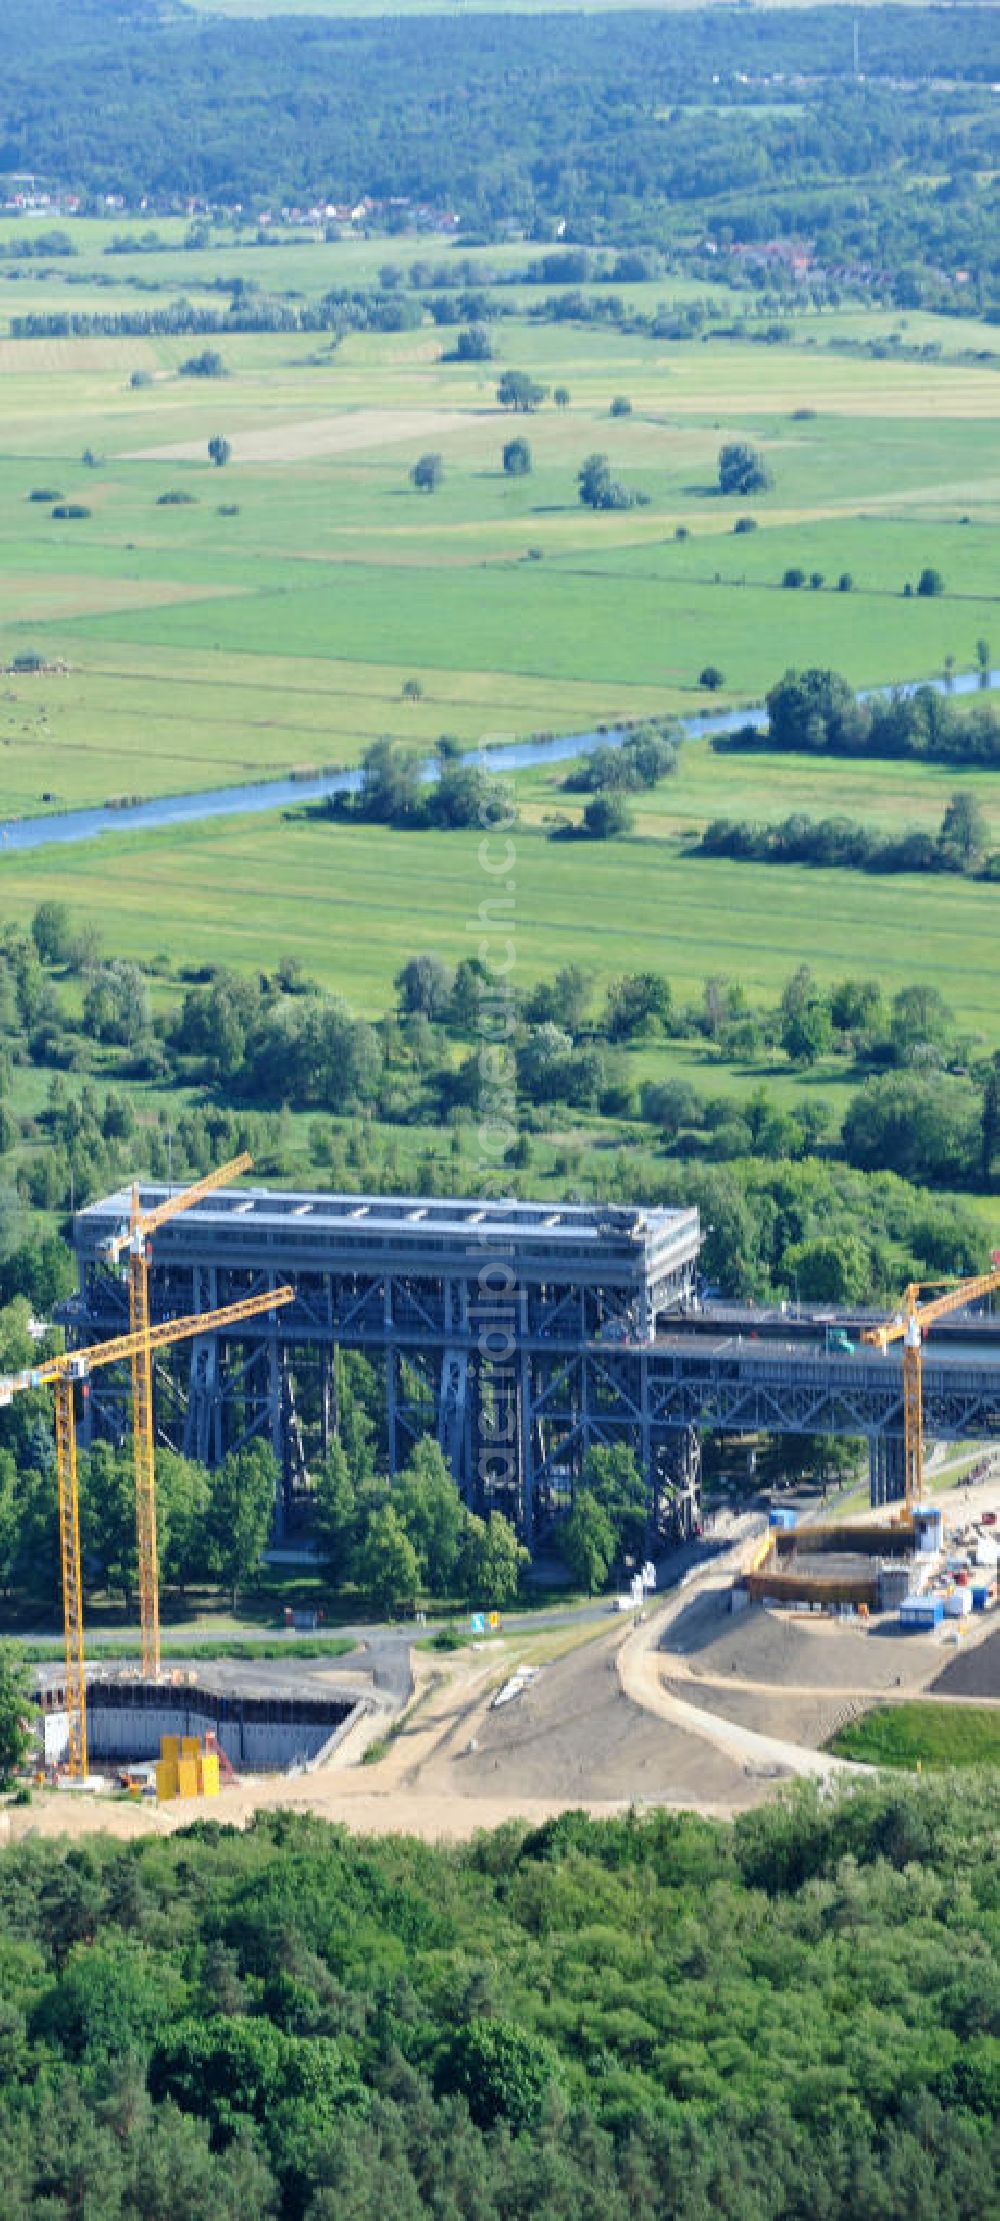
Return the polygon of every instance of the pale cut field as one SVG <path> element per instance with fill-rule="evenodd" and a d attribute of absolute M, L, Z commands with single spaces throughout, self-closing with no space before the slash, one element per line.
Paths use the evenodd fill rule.
<path fill-rule="evenodd" d="M 46 624 L 114 611 L 122 612 L 172 604 L 192 598 L 212 597 L 214 589 L 200 585 L 196 588 L 165 580 L 154 582 L 119 577 L 112 582 L 55 574 L 33 578 L 27 598 L 23 576 L 0 570 L 0 597 L 9 621 L 30 604 L 31 620 Z"/>
<path fill-rule="evenodd" d="M 237 432 L 232 441 L 232 459 L 237 463 L 302 462 L 361 450 L 378 454 L 383 448 L 449 434 L 461 428 L 466 420 L 461 413 L 430 410 L 360 409 L 255 431 Z M 197 440 L 141 450 L 131 459 L 143 461 L 202 461 L 205 443 Z"/>

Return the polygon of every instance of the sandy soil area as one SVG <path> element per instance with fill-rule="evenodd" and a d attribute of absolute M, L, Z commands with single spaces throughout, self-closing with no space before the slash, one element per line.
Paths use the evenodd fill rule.
<path fill-rule="evenodd" d="M 1000 1628 L 973 1647 L 963 1651 L 951 1659 L 930 1685 L 935 1697 L 958 1697 L 985 1700 L 1000 1700 Z"/>
<path fill-rule="evenodd" d="M 421 410 L 361 409 L 230 433 L 233 460 L 241 463 L 302 462 L 320 457 L 363 450 L 374 450 L 432 436 L 440 436 L 470 423 L 470 412 Z M 203 460 L 205 448 L 204 440 L 193 440 L 137 450 L 129 459 L 165 461 Z"/>
<path fill-rule="evenodd" d="M 811 1693 L 763 1690 L 736 1683 L 732 1686 L 666 1678 L 663 1685 L 669 1694 L 748 1731 L 767 1738 L 786 1739 L 809 1750 L 818 1750 L 845 1722 L 845 1718 L 866 1708 L 863 1703 Z"/>
<path fill-rule="evenodd" d="M 501 1797 L 508 1810 L 518 1810 L 522 1799 L 553 1799 L 561 1805 L 665 1804 L 728 1812 L 757 1801 L 765 1790 L 753 1772 L 633 1701 L 623 1689 L 619 1668 L 625 1639 L 618 1631 L 542 1670 L 524 1694 L 500 1710 L 478 1708 L 457 1733 L 444 1737 L 435 1754 L 435 1774 L 450 1797 L 492 1802 Z"/>
<path fill-rule="evenodd" d="M 516 1659 L 498 1657 L 493 1647 L 448 1657 L 414 1654 L 415 1698 L 386 1754 L 372 1765 L 360 1763 L 364 1742 L 383 1724 L 378 1720 L 349 1737 L 331 1764 L 311 1774 L 262 1778 L 225 1789 L 210 1806 L 133 1804 L 64 1791 L 37 1794 L 31 1807 L 7 1809 L 7 1838 L 16 1840 L 28 1833 L 81 1835 L 101 1830 L 120 1837 L 167 1833 L 207 1816 L 241 1826 L 260 1808 L 306 1809 L 361 1833 L 411 1832 L 428 1840 L 460 1840 L 518 1815 L 533 1825 L 572 1805 L 605 1815 L 645 1802 L 698 1808 L 721 1816 L 755 1802 L 772 1791 L 777 1769 L 728 1757 L 701 1734 L 688 1734 L 626 1697 L 619 1676 L 620 1652 L 633 1637 L 618 1624 L 540 1669 L 526 1693 L 497 1710 L 491 1698 Z"/>
<path fill-rule="evenodd" d="M 328 1765 L 310 1774 L 251 1779 L 225 1790 L 212 1806 L 131 1804 L 67 1792 L 38 1794 L 31 1806 L 0 1813 L 0 1841 L 31 1833 L 80 1835 L 100 1830 L 119 1837 L 167 1833 L 205 1816 L 241 1826 L 261 1808 L 308 1810 L 360 1833 L 411 1833 L 428 1840 L 459 1840 L 518 1816 L 533 1825 L 570 1806 L 605 1815 L 641 1804 L 693 1808 L 722 1817 L 756 1804 L 796 1774 L 824 1779 L 855 1771 L 818 1748 L 838 1726 L 873 1702 L 932 1691 L 947 1701 L 1000 1696 L 1000 1629 L 969 1630 L 958 1656 L 944 1647 L 941 1637 L 902 1636 L 892 1627 L 751 1609 L 730 1613 L 727 1572 L 718 1560 L 657 1606 L 637 1628 L 621 1622 L 565 1628 L 566 1653 L 542 1664 L 519 1696 L 497 1709 L 491 1700 L 519 1660 L 516 1638 L 452 1654 L 412 1653 L 414 1695 L 382 1757 L 364 1765 L 364 1744 L 385 1728 L 387 1694 L 373 1689 L 368 1660 L 337 1675 L 374 1696 L 380 1709 L 352 1732 Z"/>

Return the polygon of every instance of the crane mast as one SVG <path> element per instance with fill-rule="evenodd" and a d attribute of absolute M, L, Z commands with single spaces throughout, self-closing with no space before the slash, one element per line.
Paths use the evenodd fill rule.
<path fill-rule="evenodd" d="M 79 1518 L 78 1460 L 74 1405 L 74 1384 L 87 1379 L 92 1371 L 137 1357 L 136 1334 L 129 1334 L 43 1360 L 41 1364 L 0 1380 L 0 1408 L 10 1403 L 15 1394 L 51 1385 L 54 1389 L 60 1559 L 63 1604 L 68 1735 L 68 1772 L 77 1779 L 87 1774 L 87 1734 L 82 1570 Z M 147 1312 L 139 1337 L 151 1380 L 153 1351 L 277 1310 L 294 1300 L 295 1290 L 288 1284 L 209 1312 L 192 1314 L 150 1326 Z M 158 1571 L 155 1560 L 155 1469 L 150 1463 L 153 1550 L 155 1625 L 158 1637 Z"/>
<path fill-rule="evenodd" d="M 159 1228 L 253 1166 L 251 1156 L 245 1152 L 144 1213 L 141 1209 L 138 1185 L 133 1185 L 128 1227 L 107 1245 L 107 1255 L 115 1263 L 127 1249 L 130 1330 L 134 1345 L 131 1360 L 135 1502 L 140 1618 L 141 1671 L 144 1678 L 155 1678 L 160 1664 L 159 1590 L 156 1518 L 155 1451 L 149 1286 L 152 1236 Z"/>
<path fill-rule="evenodd" d="M 153 1420 L 152 1354 L 150 1339 L 148 1268 L 144 1241 L 142 1249 L 129 1252 L 129 1316 L 133 1350 L 131 1360 L 135 1502 L 140 1618 L 140 1652 L 142 1677 L 154 1678 L 159 1669 L 160 1649 L 158 1557 L 156 1529 L 155 1447 Z"/>
<path fill-rule="evenodd" d="M 924 1334 L 936 1321 L 1000 1289 L 1000 1252 L 994 1252 L 992 1269 L 949 1285 L 940 1281 L 908 1284 L 900 1311 L 892 1320 L 864 1331 L 862 1341 L 886 1351 L 897 1340 L 903 1343 L 902 1387 L 903 1391 L 904 1491 L 907 1511 L 922 1498 L 924 1473 L 923 1368 L 922 1348 Z M 923 1288 L 944 1287 L 945 1292 L 921 1302 Z"/>
<path fill-rule="evenodd" d="M 61 1578 L 63 1603 L 68 1737 L 68 1770 L 72 1777 L 83 1779 L 87 1773 L 87 1724 L 77 1454 L 73 1406 L 73 1383 L 66 1372 L 55 1381 L 55 1419 Z"/>

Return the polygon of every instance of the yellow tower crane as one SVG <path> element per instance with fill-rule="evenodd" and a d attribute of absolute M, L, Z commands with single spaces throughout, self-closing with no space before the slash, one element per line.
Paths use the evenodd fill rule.
<path fill-rule="evenodd" d="M 0 1379 L 0 1406 L 7 1406 L 17 1393 L 50 1385 L 54 1387 L 60 1547 L 66 1666 L 66 1699 L 69 1727 L 69 1773 L 83 1779 L 87 1771 L 86 1705 L 77 1451 L 73 1388 L 97 1369 L 134 1358 L 136 1337 L 130 1334 L 44 1360 L 39 1366 Z M 232 1325 L 281 1307 L 294 1299 L 294 1288 L 283 1286 L 212 1311 L 177 1318 L 146 1329 L 144 1344 L 149 1352 Z"/>
<path fill-rule="evenodd" d="M 922 1498 L 923 1486 L 924 1449 L 922 1379 L 922 1347 L 924 1334 L 936 1321 L 963 1308 L 1000 1288 L 1000 1252 L 994 1252 L 991 1271 L 950 1284 L 940 1281 L 910 1283 L 905 1290 L 901 1311 L 888 1323 L 864 1331 L 861 1340 L 886 1352 L 891 1343 L 903 1341 L 904 1491 L 907 1511 Z M 927 1301 L 920 1301 L 924 1288 L 943 1287 L 947 1291 Z"/>
<path fill-rule="evenodd" d="M 159 1596 L 153 1410 L 152 1357 L 149 1292 L 150 1242 L 156 1230 L 253 1166 L 251 1155 L 244 1153 L 143 1213 L 138 1186 L 133 1185 L 128 1226 L 105 1246 L 108 1258 L 116 1264 L 127 1251 L 130 1327 L 135 1346 L 132 1355 L 132 1404 L 140 1623 L 141 1671 L 144 1677 L 156 1677 L 160 1661 Z"/>

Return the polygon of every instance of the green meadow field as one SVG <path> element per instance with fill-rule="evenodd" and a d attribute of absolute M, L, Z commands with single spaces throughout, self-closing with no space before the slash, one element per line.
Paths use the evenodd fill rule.
<path fill-rule="evenodd" d="M 889 993 L 917 978 L 937 984 L 962 1025 L 993 1040 L 1000 1001 L 1000 939 L 992 929 L 997 896 L 990 885 L 950 877 L 918 879 L 723 863 L 685 856 L 675 841 L 653 834 L 606 845 L 553 842 L 534 824 L 513 834 L 512 907 L 499 929 L 513 940 L 519 984 L 550 975 L 567 962 L 581 963 L 601 982 L 630 970 L 665 972 L 679 996 L 699 994 L 707 976 L 741 979 L 755 999 L 773 999 L 798 962 L 809 962 L 821 981 L 876 972 Z M 37 901 L 58 896 L 100 927 L 104 943 L 146 963 L 160 956 L 185 967 L 213 961 L 251 970 L 295 954 L 308 975 L 339 991 L 360 1010 L 376 1015 L 392 1001 L 392 977 L 410 954 L 431 949 L 451 961 L 476 952 L 482 931 L 479 906 L 497 895 L 497 884 L 483 868 L 477 833 L 414 832 L 266 816 L 212 822 L 149 835 L 115 834 L 91 844 L 0 858 L 3 915 L 28 921 Z"/>
<path fill-rule="evenodd" d="M 426 753 L 444 733 L 467 745 L 758 700 L 788 665 L 831 664 L 859 687 L 971 668 L 983 638 L 1000 651 L 996 359 L 960 359 L 995 332 L 956 320 L 849 309 L 795 319 L 789 344 L 666 342 L 597 327 L 507 317 L 496 327 L 494 364 L 447 362 L 453 329 L 351 335 L 333 351 L 325 333 L 226 335 L 220 379 L 182 374 L 199 338 L 0 339 L 5 405 L 0 464 L 0 730 L 4 818 L 354 764 L 380 734 Z M 579 959 L 601 980 L 633 968 L 665 970 L 683 994 L 720 972 L 770 997 L 800 959 L 823 979 L 876 970 L 888 987 L 933 979 L 968 1029 L 992 1040 L 1000 1001 L 992 887 L 953 879 L 889 880 L 707 862 L 683 851 L 710 817 L 844 812 L 885 828 L 935 827 L 956 787 L 975 791 L 999 839 L 1000 810 L 990 777 L 898 764 L 843 764 L 722 754 L 689 742 L 676 777 L 638 803 L 636 835 L 609 847 L 552 843 L 543 821 L 580 810 L 553 766 L 520 777 L 516 879 L 518 964 L 527 980 Z M 465 954 L 488 885 L 469 837 L 408 835 L 273 816 L 26 855 L 0 852 L 3 916 L 26 918 L 45 895 L 63 895 L 123 954 L 175 967 L 215 959 L 255 968 L 282 951 L 369 1013 L 385 1008 L 399 964 L 416 949 Z M 265 248 L 222 234 L 192 254 L 180 223 L 158 220 L 165 252 L 107 255 L 108 225 L 76 226 L 75 285 L 44 263 L 17 277 L 0 264 L 0 320 L 46 305 L 115 311 L 187 297 L 218 302 L 212 281 L 235 273 L 306 294 L 377 281 L 380 267 L 455 253 L 439 242 L 356 240 Z M 723 500 L 715 489 L 719 445 L 740 436 L 764 448 L 774 486 L 753 499 Z M 597 516 L 578 503 L 576 471 L 597 450 L 649 506 Z M 569 405 L 514 418 L 496 406 L 496 375 L 507 366 L 569 389 Z M 408 473 L 426 451 L 442 454 L 445 481 L 432 497 L 415 492 Z M 517 432 L 531 441 L 532 475 L 505 477 L 501 448 Z M 665 299 L 722 298 L 722 289 L 663 279 Z M 535 250 L 520 244 L 488 255 L 515 280 Z M 927 564 L 944 574 L 940 597 L 903 595 Z M 831 348 L 831 337 L 885 341 L 885 360 Z M 232 442 L 231 462 L 213 469 L 206 443 L 217 432 Z M 822 584 L 791 592 L 780 581 L 793 565 Z M 892 359 L 911 344 L 940 348 L 939 360 Z M 709 662 L 725 674 L 714 697 L 699 682 Z M 55 519 L 56 500 L 84 505 L 87 517 Z M 513 289 L 522 310 L 539 288 Z M 9 666 L 39 656 L 39 673 Z"/>
<path fill-rule="evenodd" d="M 829 1747 L 839 1756 L 863 1764 L 910 1770 L 996 1766 L 1000 1759 L 1000 1714 L 985 1705 L 942 1705 L 924 1701 L 875 1707 L 835 1735 Z"/>
<path fill-rule="evenodd" d="M 699 673 L 709 661 L 723 669 L 722 702 L 756 701 L 788 664 L 833 663 L 858 685 L 927 676 L 974 663 L 977 641 L 996 630 L 997 578 L 991 538 L 1000 512 L 1000 459 L 991 436 L 998 375 L 988 363 L 876 361 L 798 345 L 684 344 L 512 319 L 499 326 L 497 366 L 447 363 L 448 331 L 352 335 L 332 355 L 324 335 L 235 335 L 224 340 L 224 379 L 181 376 L 191 339 L 0 340 L 6 411 L 0 467 L 0 652 L 68 668 L 4 688 L 0 719 L 7 812 L 163 792 L 354 761 L 380 732 L 426 749 L 445 731 L 472 745 L 488 735 L 578 730 L 619 717 L 706 707 Z M 752 502 L 723 500 L 714 489 L 718 446 L 729 436 L 751 438 L 766 450 L 775 486 Z M 594 516 L 576 500 L 576 471 L 595 449 L 650 500 L 647 508 Z M 570 388 L 570 405 L 514 421 L 495 406 L 496 373 L 506 364 Z M 344 257 L 357 278 L 396 243 L 272 249 L 269 259 Z M 535 466 L 527 480 L 504 476 L 501 447 L 516 429 L 530 438 Z M 429 498 L 410 486 L 412 462 L 431 448 L 444 457 L 445 483 Z M 933 601 L 903 596 L 927 562 L 943 570 L 946 592 Z M 823 578 L 820 590 L 785 591 L 780 579 L 792 565 Z M 86 506 L 90 516 L 61 522 L 35 493 Z M 206 441 L 218 431 L 233 444 L 225 470 L 210 465 Z M 177 251 L 179 261 L 224 270 L 225 256 Z M 609 418 L 617 394 L 632 401 L 631 417 Z M 733 524 L 749 511 L 759 529 L 734 537 Z M 121 289 L 96 297 L 108 307 L 136 297 Z M 423 697 L 404 701 L 405 679 L 417 678 Z"/>
<path fill-rule="evenodd" d="M 717 753 L 706 738 L 684 741 L 676 774 L 654 790 L 630 798 L 639 834 L 694 840 L 717 817 L 772 822 L 799 810 L 818 818 L 848 816 L 888 835 L 911 827 L 935 833 L 956 789 L 974 795 L 985 815 L 992 840 L 1000 846 L 1000 784 L 991 772 L 956 772 L 954 766 L 874 759 L 858 761 L 833 757 L 795 758 L 762 750 Z M 545 824 L 559 814 L 578 821 L 587 797 L 566 790 L 565 780 L 573 768 L 561 762 L 518 774 L 516 788 L 521 814 L 531 823 Z M 860 883 L 866 891 L 878 882 L 864 877 Z"/>

